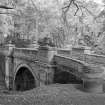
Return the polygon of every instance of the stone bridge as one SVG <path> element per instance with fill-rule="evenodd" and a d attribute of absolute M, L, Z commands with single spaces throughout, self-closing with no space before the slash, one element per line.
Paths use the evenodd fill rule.
<path fill-rule="evenodd" d="M 29 48 L 17 48 L 14 46 L 10 44 L 6 46 L 0 48 L 0 86 L 5 87 L 8 89 L 22 91 L 31 89 L 36 87 L 50 84 L 55 83 L 76 83 L 82 84 L 83 88 L 84 86 L 86 90 L 91 91 L 102 92 L 104 87 L 105 69 L 105 57 L 93 54 L 84 54 L 84 51 L 85 50 L 76 48 L 71 51 L 70 50 L 66 51 L 67 50 L 61 50 L 53 48 L 46 46 L 39 46 L 41 47 L 35 49 Z"/>

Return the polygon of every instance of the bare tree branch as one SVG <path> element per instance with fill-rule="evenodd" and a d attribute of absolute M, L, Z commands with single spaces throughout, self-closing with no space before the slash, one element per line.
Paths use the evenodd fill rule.
<path fill-rule="evenodd" d="M 77 2 L 76 4 L 74 0 L 73 1 L 74 6 L 75 5 L 77 9 L 74 15 L 75 17 L 76 15 L 79 10 L 79 5 L 78 7 Z"/>
<path fill-rule="evenodd" d="M 68 5 L 67 6 L 62 8 L 64 11 L 65 7 L 66 9 L 64 12 L 66 13 L 69 9 L 71 5 L 74 0 L 68 0 L 70 1 Z"/>
<path fill-rule="evenodd" d="M 96 16 L 87 8 L 85 6 L 81 5 L 80 7 L 84 8 L 88 13 L 94 17 Z"/>
<path fill-rule="evenodd" d="M 66 14 L 69 9 L 72 3 L 73 4 L 75 5 L 77 9 L 74 15 L 75 17 L 78 11 L 79 11 L 79 7 L 77 3 L 76 4 L 75 0 L 69 0 L 69 4 L 61 9 L 64 9 L 62 10 L 67 9 L 64 11 Z"/>
<path fill-rule="evenodd" d="M 31 0 L 32 3 L 38 15 L 42 16 L 41 12 L 36 6 L 33 0 Z"/>
<path fill-rule="evenodd" d="M 32 3 L 35 9 L 38 11 L 38 10 L 34 2 L 32 1 L 34 0 L 31 0 Z"/>
<path fill-rule="evenodd" d="M 76 0 L 69 0 L 70 1 L 68 5 L 62 8 L 63 10 L 66 9 L 64 12 L 66 13 L 68 11 L 71 5 L 71 4 L 74 4 L 76 6 L 77 9 L 76 10 L 75 14 L 74 14 L 75 17 L 76 15 L 79 10 L 82 7 L 82 8 L 86 9 L 87 12 L 94 17 L 96 16 L 87 8 L 85 6 L 82 5 L 80 5 L 75 2 Z M 82 9 L 81 9 L 82 10 Z M 82 12 L 82 11 L 81 12 Z"/>

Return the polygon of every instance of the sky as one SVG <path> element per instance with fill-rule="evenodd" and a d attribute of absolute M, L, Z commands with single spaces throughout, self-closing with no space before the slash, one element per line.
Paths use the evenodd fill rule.
<path fill-rule="evenodd" d="M 91 0 L 92 1 L 93 1 L 97 3 L 102 5 L 102 3 L 103 5 L 102 0 Z M 86 1 L 90 1 L 90 0 L 86 0 Z"/>
<path fill-rule="evenodd" d="M 93 0 L 96 2 L 100 4 L 102 4 L 102 0 Z"/>

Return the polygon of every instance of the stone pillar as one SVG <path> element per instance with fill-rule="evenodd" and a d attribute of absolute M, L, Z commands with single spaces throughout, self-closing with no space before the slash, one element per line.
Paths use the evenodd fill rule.
<path fill-rule="evenodd" d="M 39 60 L 46 63 L 50 63 L 53 58 L 54 55 L 58 53 L 57 52 L 54 48 L 47 46 L 39 46 L 38 53 L 38 60 Z"/>
<path fill-rule="evenodd" d="M 46 85 L 51 83 L 53 80 L 52 76 L 53 78 L 53 73 L 54 71 L 51 63 L 54 55 L 55 54 L 57 53 L 55 49 L 54 51 L 54 48 L 47 46 L 40 46 L 39 49 L 38 54 L 38 58 L 39 64 L 41 61 L 42 65 L 42 68 L 41 66 L 42 71 L 46 71 L 44 73 L 40 74 L 40 78 L 44 78 L 42 79 L 44 80 Z M 42 84 L 44 83 L 39 83 Z"/>
<path fill-rule="evenodd" d="M 85 47 L 84 53 L 87 54 L 91 54 L 92 52 L 91 53 L 91 48 L 89 47 Z"/>
<path fill-rule="evenodd" d="M 7 57 L 5 59 L 5 80 L 6 86 L 9 90 L 9 69 L 10 67 L 9 66 L 10 62 L 9 64 L 10 60 L 10 59 L 11 58 Z"/>
<path fill-rule="evenodd" d="M 47 84 L 52 84 L 53 83 L 54 73 L 54 67 L 53 69 L 52 64 L 49 68 L 48 66 L 47 73 Z"/>
<path fill-rule="evenodd" d="M 47 75 L 45 71 L 46 70 L 40 70 L 39 73 L 39 84 L 40 86 L 44 86 L 46 83 L 46 75 Z"/>
<path fill-rule="evenodd" d="M 13 67 L 12 63 L 14 62 L 12 62 L 13 58 L 12 57 L 14 45 L 10 44 L 6 45 L 7 48 L 8 46 L 8 53 L 6 54 L 5 61 L 5 80 L 6 86 L 9 90 L 10 88 L 10 76 L 11 70 Z"/>

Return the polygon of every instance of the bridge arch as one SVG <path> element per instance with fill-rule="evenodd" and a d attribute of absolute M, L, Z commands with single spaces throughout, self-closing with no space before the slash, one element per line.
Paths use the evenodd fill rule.
<path fill-rule="evenodd" d="M 14 89 L 18 91 L 23 91 L 32 89 L 36 87 L 35 75 L 34 74 L 31 67 L 30 67 L 26 64 L 21 64 L 17 66 L 16 71 L 14 77 Z"/>
<path fill-rule="evenodd" d="M 64 69 L 63 65 L 59 65 L 61 66 L 56 67 L 54 71 L 54 78 L 53 79 L 54 83 L 67 84 L 82 84 L 82 82 L 83 82 L 81 78 L 77 77 L 77 76 L 70 72 L 70 70 L 72 70 L 76 71 L 72 68 L 67 68 L 65 67 Z M 68 70 L 67 71 L 67 69 L 68 69 Z"/>

